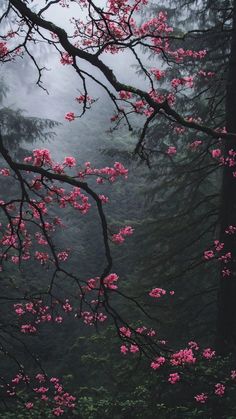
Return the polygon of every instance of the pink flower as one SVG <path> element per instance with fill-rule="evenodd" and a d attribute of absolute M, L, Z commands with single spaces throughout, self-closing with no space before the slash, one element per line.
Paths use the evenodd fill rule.
<path fill-rule="evenodd" d="M 202 143 L 202 141 L 200 140 L 197 140 L 193 141 L 190 145 L 189 143 L 189 148 L 193 151 L 195 151 Z"/>
<path fill-rule="evenodd" d="M 75 99 L 77 102 L 81 104 L 81 103 L 85 103 L 85 102 L 90 105 L 94 102 L 94 99 L 91 97 L 87 95 L 81 95 L 75 98 Z"/>
<path fill-rule="evenodd" d="M 36 251 L 35 254 L 35 258 L 40 261 L 41 264 L 45 264 L 49 259 L 49 257 L 48 253 Z"/>
<path fill-rule="evenodd" d="M 232 380 L 234 380 L 236 377 L 236 370 L 232 370 L 231 372 L 231 376 L 230 374 Z"/>
<path fill-rule="evenodd" d="M 205 260 L 209 260 L 213 258 L 214 258 L 214 252 L 212 250 L 208 250 L 204 252 L 204 258 Z"/>
<path fill-rule="evenodd" d="M 161 296 L 166 294 L 166 291 L 164 289 L 160 288 L 156 288 L 152 289 L 149 293 L 149 296 L 156 298 L 160 298 Z"/>
<path fill-rule="evenodd" d="M 71 167 L 77 166 L 76 165 L 76 159 L 73 157 L 65 157 L 63 164 L 66 166 Z"/>
<path fill-rule="evenodd" d="M 73 57 L 68 54 L 69 53 L 63 53 L 61 58 L 60 61 L 62 65 L 69 65 L 73 64 Z"/>
<path fill-rule="evenodd" d="M 0 42 L 0 58 L 1 58 L 8 54 L 8 48 L 6 42 Z"/>
<path fill-rule="evenodd" d="M 14 306 L 15 312 L 18 316 L 23 316 L 21 315 L 25 314 L 25 310 L 23 309 L 22 304 L 15 304 Z"/>
<path fill-rule="evenodd" d="M 37 374 L 35 378 L 41 383 L 41 382 L 45 382 L 45 376 L 44 375 L 39 373 L 40 374 Z"/>
<path fill-rule="evenodd" d="M 224 244 L 222 241 L 222 244 L 219 240 L 215 240 L 214 243 L 216 251 L 220 251 L 224 248 Z"/>
<path fill-rule="evenodd" d="M 157 80 L 159 80 L 163 77 L 165 76 L 165 72 L 164 71 L 153 68 L 149 70 L 151 71 L 150 72 L 155 76 Z"/>
<path fill-rule="evenodd" d="M 179 380 L 180 382 L 180 375 L 177 373 L 172 373 L 171 375 L 170 373 L 168 380 L 170 384 L 176 384 Z"/>
<path fill-rule="evenodd" d="M 215 355 L 215 350 L 214 352 L 211 348 L 208 348 L 204 349 L 204 350 L 202 354 L 204 358 L 208 359 L 212 359 Z"/>
<path fill-rule="evenodd" d="M 132 93 L 131 92 L 123 91 L 123 90 L 119 92 L 119 95 L 122 100 L 127 100 L 131 98 L 132 97 Z"/>
<path fill-rule="evenodd" d="M 159 368 L 161 367 L 159 366 L 162 366 L 165 362 L 166 361 L 164 357 L 157 357 L 151 364 L 151 368 L 155 370 Z"/>
<path fill-rule="evenodd" d="M 225 277 L 229 277 L 231 275 L 231 271 L 228 269 L 224 268 L 222 271 L 222 276 Z"/>
<path fill-rule="evenodd" d="M 49 150 L 47 149 L 34 149 L 33 152 L 34 162 L 33 160 L 33 165 L 38 166 L 42 166 L 40 165 L 46 164 L 50 166 L 51 166 L 52 162 L 51 156 Z"/>
<path fill-rule="evenodd" d="M 68 120 L 70 122 L 74 120 L 75 120 L 75 116 L 74 112 L 68 112 L 67 114 L 66 112 L 65 119 Z"/>
<path fill-rule="evenodd" d="M 127 337 L 131 337 L 131 332 L 129 328 L 124 327 L 120 327 L 119 330 L 121 334 L 122 335 Z"/>
<path fill-rule="evenodd" d="M 126 355 L 129 350 L 128 349 L 126 345 L 121 345 L 120 350 L 123 355 Z"/>
<path fill-rule="evenodd" d="M 202 394 L 199 394 L 195 396 L 194 397 L 197 402 L 201 403 L 205 403 L 208 398 L 208 396 L 204 393 L 200 393 Z"/>
<path fill-rule="evenodd" d="M 104 279 L 104 285 L 106 288 L 113 289 L 113 290 L 118 288 L 116 284 L 116 282 L 117 282 L 119 278 L 117 274 L 113 273 L 110 274 L 106 277 Z"/>
<path fill-rule="evenodd" d="M 30 324 L 25 324 L 27 325 L 22 325 L 21 328 L 21 332 L 26 334 L 29 333 L 36 333 L 37 329 L 34 326 Z"/>
<path fill-rule="evenodd" d="M 10 175 L 10 173 L 9 169 L 4 168 L 0 170 L 0 174 L 6 177 Z"/>
<path fill-rule="evenodd" d="M 218 382 L 215 386 L 215 394 L 221 397 L 224 395 L 225 391 L 225 386 L 223 384 L 219 383 Z"/>
<path fill-rule="evenodd" d="M 211 152 L 212 157 L 215 158 L 219 158 L 221 155 L 221 150 L 219 149 L 213 149 Z"/>
<path fill-rule="evenodd" d="M 134 229 L 130 226 L 127 226 L 121 229 L 120 229 L 119 233 L 115 234 L 112 235 L 112 241 L 117 244 L 122 244 L 124 241 L 125 240 L 123 236 L 129 236 L 133 234 Z"/>
<path fill-rule="evenodd" d="M 176 154 L 177 152 L 176 147 L 172 146 L 169 146 L 167 150 L 167 154 L 171 156 Z"/>
<path fill-rule="evenodd" d="M 102 194 L 99 194 L 99 199 L 100 199 L 103 204 L 104 202 L 104 204 L 109 202 L 109 198 L 106 196 Z"/>
<path fill-rule="evenodd" d="M 132 353 L 136 353 L 139 352 L 139 347 L 137 345 L 131 344 L 130 348 L 130 352 Z"/>
<path fill-rule="evenodd" d="M 120 234 L 113 234 L 112 237 L 112 242 L 116 243 L 117 244 L 122 244 L 125 240 L 123 236 L 119 233 Z"/>
<path fill-rule="evenodd" d="M 69 255 L 68 252 L 64 251 L 60 252 L 57 254 L 58 259 L 61 261 L 65 261 L 67 260 Z"/>
<path fill-rule="evenodd" d="M 64 410 L 60 407 L 58 407 L 52 410 L 52 411 L 55 416 L 61 416 L 64 412 Z"/>
<path fill-rule="evenodd" d="M 124 235 L 128 235 L 129 236 L 133 234 L 134 230 L 131 226 L 127 226 L 125 227 L 120 230 L 120 234 Z"/>
<path fill-rule="evenodd" d="M 180 351 L 173 354 L 170 361 L 171 365 L 175 365 L 175 366 L 187 364 L 192 364 L 196 362 L 196 358 L 194 356 L 192 349 L 187 349 L 187 348 L 185 349 L 181 349 Z"/>
<path fill-rule="evenodd" d="M 43 387 L 44 386 L 37 388 L 32 389 L 37 393 L 42 394 L 43 394 L 48 392 L 49 388 Z"/>
<path fill-rule="evenodd" d="M 63 322 L 63 318 L 61 316 L 57 316 L 55 319 L 55 322 L 58 323 L 62 323 Z"/>
<path fill-rule="evenodd" d="M 62 307 L 64 308 L 62 309 L 66 312 L 71 312 L 73 309 L 71 305 L 72 304 L 70 304 L 68 299 L 66 299 L 66 300 Z"/>
<path fill-rule="evenodd" d="M 199 350 L 199 348 L 198 344 L 194 341 L 190 341 L 189 343 L 188 341 L 188 344 L 190 348 L 195 350 Z"/>

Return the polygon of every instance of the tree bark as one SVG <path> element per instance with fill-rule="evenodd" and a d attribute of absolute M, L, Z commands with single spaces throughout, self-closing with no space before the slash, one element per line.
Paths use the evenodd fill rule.
<path fill-rule="evenodd" d="M 236 172 L 236 166 L 231 167 L 225 165 L 223 171 L 221 198 L 220 219 L 220 241 L 224 243 L 223 255 L 231 251 L 231 259 L 229 263 L 221 263 L 220 283 L 218 295 L 218 314 L 217 325 L 216 348 L 220 354 L 224 355 L 235 351 L 236 345 L 236 232 L 233 234 L 227 234 L 226 231 L 230 226 L 236 226 L 236 179 L 233 175 L 233 172 Z M 233 22 L 231 44 L 229 63 L 226 93 L 226 127 L 228 132 L 236 133 L 236 0 L 233 3 L 234 8 L 233 13 Z M 232 150 L 236 153 L 236 141 L 233 139 L 224 139 L 224 154 L 225 158 L 229 157 L 229 151 Z M 231 272 L 228 277 L 223 274 L 223 269 L 227 269 Z"/>

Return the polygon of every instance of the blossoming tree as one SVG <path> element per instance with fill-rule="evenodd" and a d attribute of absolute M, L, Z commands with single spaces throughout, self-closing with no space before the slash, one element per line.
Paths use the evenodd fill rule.
<path fill-rule="evenodd" d="M 214 250 L 207 248 L 203 256 L 206 261 L 218 256 L 222 264 L 219 297 L 219 314 L 217 344 L 219 349 L 228 351 L 235 343 L 235 317 L 234 298 L 236 294 L 234 281 L 235 273 L 235 168 L 235 119 L 232 110 L 236 95 L 233 75 L 235 70 L 235 47 L 236 37 L 233 32 L 227 98 L 226 127 L 207 125 L 195 115 L 189 115 L 187 99 L 185 111 L 181 114 L 176 110 L 181 89 L 192 89 L 198 77 L 203 77 L 206 84 L 215 75 L 204 70 L 205 49 L 197 50 L 185 49 L 178 45 L 182 40 L 168 23 L 168 16 L 162 11 L 151 19 L 144 21 L 140 18 L 143 8 L 147 7 L 148 0 L 109 0 L 101 6 L 98 1 L 84 0 L 56 0 L 40 2 L 36 1 L 8 0 L 0 21 L 5 32 L 1 32 L 0 57 L 2 64 L 9 61 L 15 64 L 18 58 L 28 56 L 38 72 L 37 83 L 41 88 L 46 89 L 43 82 L 44 68 L 33 53 L 42 41 L 56 52 L 61 65 L 74 68 L 82 87 L 81 95 L 75 97 L 76 111 L 65 109 L 65 118 L 69 123 L 81 117 L 92 107 L 95 99 L 88 88 L 88 80 L 92 80 L 104 89 L 114 107 L 111 123 L 114 129 L 123 123 L 132 131 L 134 115 L 139 117 L 143 127 L 134 151 L 149 164 L 148 130 L 152 123 L 165 120 L 177 131 L 188 129 L 204 135 L 212 157 L 223 169 L 222 203 L 219 240 L 214 243 Z M 113 296 L 117 294 L 133 302 L 147 323 L 150 316 L 137 300 L 122 293 L 119 288 L 119 274 L 112 271 L 112 244 L 122 244 L 133 232 L 133 227 L 124 225 L 119 231 L 109 231 L 104 206 L 109 199 L 102 192 L 103 183 L 113 184 L 120 178 L 127 178 L 128 172 L 121 162 L 115 162 L 112 167 L 96 168 L 89 162 L 78 162 L 74 156 L 66 156 L 62 162 L 54 162 L 48 149 L 36 149 L 21 162 L 14 160 L 0 136 L 0 153 L 4 162 L 1 172 L 2 179 L 8 178 L 19 185 L 19 194 L 6 200 L 1 196 L 0 206 L 2 214 L 1 235 L 1 268 L 4 273 L 10 263 L 20 267 L 32 259 L 51 273 L 48 284 L 32 295 L 22 295 L 14 304 L 14 310 L 18 319 L 16 339 L 21 340 L 23 336 L 37 334 L 43 323 L 63 323 L 64 317 L 71 313 L 88 325 L 96 325 L 112 318 L 121 341 L 121 354 L 144 354 L 149 360 L 153 371 L 168 365 L 167 381 L 173 385 L 182 380 L 182 368 L 194 366 L 198 358 L 210 361 L 215 355 L 215 351 L 207 347 L 201 352 L 196 342 L 189 342 L 187 347 L 176 352 L 166 347 L 165 340 L 156 337 L 156 332 L 145 324 L 141 327 L 135 327 L 122 317 L 113 303 Z M 51 209 L 55 205 L 62 210 L 69 206 L 83 217 L 90 211 L 91 204 L 97 208 L 104 248 L 104 270 L 94 278 L 82 278 L 67 268 L 67 261 L 70 256 L 67 249 L 56 247 L 53 238 L 55 232 L 64 222 L 58 217 L 53 217 Z M 18 386 L 27 385 L 33 394 L 25 403 L 26 409 L 33 409 L 36 398 L 51 405 L 54 416 L 58 416 L 75 406 L 75 397 L 65 391 L 57 377 L 49 377 L 42 370 L 32 377 L 27 375 L 24 367 L 15 359 L 19 371 L 9 380 L 3 379 L 2 392 L 12 397 L 18 395 Z M 106 54 L 120 55 L 128 51 L 146 78 L 145 89 L 122 83 L 116 76 L 116 69 L 106 64 Z M 64 277 L 69 278 L 79 288 L 74 299 L 57 292 L 57 283 Z M 152 300 L 174 295 L 174 291 L 155 287 L 148 294 Z M 51 16 L 56 16 L 58 8 L 63 8 L 66 20 L 68 16 L 67 31 L 53 21 Z M 170 63 L 179 64 L 183 74 L 169 82 L 167 76 Z M 225 384 L 216 381 L 215 387 L 208 392 L 221 397 L 225 391 Z M 150 67 L 145 60 L 145 53 L 152 53 L 159 67 Z M 193 396 L 198 403 L 205 403 L 210 396 L 206 391 Z M 178 151 L 173 144 L 166 148 L 166 155 L 174 159 Z M 194 72 L 195 61 L 202 62 L 203 68 L 199 74 Z M 159 92 L 159 80 L 166 81 L 166 92 Z M 186 74 L 185 63 L 193 64 L 192 74 Z M 191 145 L 194 152 L 203 141 L 197 140 Z M 7 354 L 8 350 L 3 343 L 0 349 Z M 83 63 L 89 64 L 89 70 L 84 68 Z M 11 334 L 7 328 L 4 333 Z"/>

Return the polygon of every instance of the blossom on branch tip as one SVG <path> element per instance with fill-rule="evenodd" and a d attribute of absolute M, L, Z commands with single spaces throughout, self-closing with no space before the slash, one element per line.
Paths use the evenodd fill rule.
<path fill-rule="evenodd" d="M 65 119 L 68 120 L 70 122 L 75 120 L 76 117 L 75 116 L 74 112 L 68 112 L 67 114 L 66 112 Z"/>
<path fill-rule="evenodd" d="M 208 250 L 204 252 L 204 258 L 205 260 L 209 260 L 213 258 L 214 258 L 214 252 L 212 250 Z"/>
<path fill-rule="evenodd" d="M 76 160 L 75 158 L 70 156 L 71 157 L 65 157 L 63 164 L 66 166 L 71 167 L 75 167 L 76 165 Z"/>
<path fill-rule="evenodd" d="M 104 278 L 103 282 L 105 287 L 113 290 L 118 288 L 117 284 L 116 286 L 116 282 L 117 282 L 119 278 L 117 274 L 113 273 L 110 274 Z"/>

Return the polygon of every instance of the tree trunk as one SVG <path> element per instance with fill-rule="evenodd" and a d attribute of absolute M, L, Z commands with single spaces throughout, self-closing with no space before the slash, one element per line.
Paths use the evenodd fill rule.
<path fill-rule="evenodd" d="M 222 254 L 231 253 L 231 261 L 228 263 L 222 263 L 221 269 L 219 290 L 218 297 L 218 308 L 217 331 L 216 346 L 219 354 L 225 355 L 231 352 L 235 351 L 236 345 L 236 230 L 234 234 L 227 234 L 226 231 L 231 226 L 236 227 L 236 177 L 233 176 L 233 172 L 236 172 L 236 166 L 230 167 L 226 165 L 223 170 L 223 175 L 221 197 L 220 222 L 220 241 L 224 243 L 224 248 Z M 233 15 L 233 25 L 227 84 L 226 93 L 226 127 L 228 132 L 236 133 L 236 0 L 233 3 L 234 8 Z M 225 140 L 224 150 L 225 152 L 225 157 L 229 157 L 229 151 L 232 150 L 236 153 L 236 140 Z M 229 270 L 228 276 L 223 273 L 224 269 Z"/>

